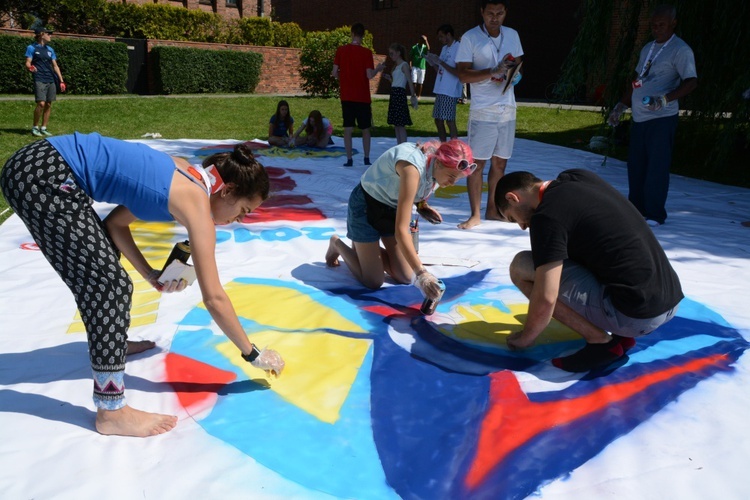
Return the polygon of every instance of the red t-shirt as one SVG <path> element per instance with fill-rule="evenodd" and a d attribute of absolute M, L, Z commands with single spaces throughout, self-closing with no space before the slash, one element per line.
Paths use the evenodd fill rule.
<path fill-rule="evenodd" d="M 367 75 L 367 69 L 374 69 L 373 51 L 358 45 L 348 44 L 338 48 L 335 55 L 334 64 L 338 66 L 339 70 L 340 96 L 341 101 L 346 101 L 367 103 L 371 102 L 369 82 Z"/>

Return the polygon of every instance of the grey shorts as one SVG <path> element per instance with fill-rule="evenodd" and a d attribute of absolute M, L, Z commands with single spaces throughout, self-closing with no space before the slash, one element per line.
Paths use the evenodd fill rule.
<path fill-rule="evenodd" d="M 570 260 L 564 260 L 563 268 L 558 299 L 598 327 L 608 332 L 626 337 L 637 337 L 645 335 L 672 319 L 677 310 L 677 306 L 655 317 L 646 319 L 629 317 L 617 310 L 612 303 L 606 286 L 602 285 L 588 269 Z"/>
<path fill-rule="evenodd" d="M 35 101 L 38 102 L 42 101 L 47 102 L 52 102 L 56 100 L 56 86 L 54 82 L 47 83 L 41 82 L 35 82 L 34 85 L 35 97 Z"/>

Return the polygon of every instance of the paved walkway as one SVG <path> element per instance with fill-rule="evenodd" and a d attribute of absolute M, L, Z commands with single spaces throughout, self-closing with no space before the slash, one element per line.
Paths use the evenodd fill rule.
<path fill-rule="evenodd" d="M 58 101 L 67 100 L 90 100 L 113 99 L 139 99 L 162 98 L 225 98 L 229 99 L 236 98 L 270 97 L 307 97 L 303 94 L 183 94 L 161 95 L 114 94 L 116 95 L 58 95 Z M 535 100 L 518 99 L 518 106 L 527 107 L 542 107 L 567 110 L 601 111 L 601 106 L 576 105 L 544 102 Z M 0 101 L 24 101 L 32 99 L 31 95 L 0 95 Z M 389 100 L 389 94 L 375 94 L 372 99 L 379 100 Z M 424 96 L 419 100 L 422 102 L 434 102 L 434 97 L 428 96 Z"/>

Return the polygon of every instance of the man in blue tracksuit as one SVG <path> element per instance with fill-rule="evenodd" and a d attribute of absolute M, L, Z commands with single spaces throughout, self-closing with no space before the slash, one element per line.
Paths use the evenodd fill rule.
<path fill-rule="evenodd" d="M 56 61 L 57 57 L 53 48 L 47 45 L 51 39 L 52 31 L 42 28 L 35 30 L 35 43 L 28 46 L 26 50 L 26 59 L 25 66 L 33 74 L 35 98 L 37 105 L 34 111 L 34 118 L 32 134 L 38 137 L 51 136 L 47 129 L 52 102 L 56 100 L 56 87 L 55 76 L 59 79 L 61 92 L 65 92 L 66 87 L 62 75 Z"/>

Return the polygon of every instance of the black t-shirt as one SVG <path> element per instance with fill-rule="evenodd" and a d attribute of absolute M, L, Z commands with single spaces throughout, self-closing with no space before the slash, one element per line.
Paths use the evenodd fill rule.
<path fill-rule="evenodd" d="M 614 306 L 625 315 L 635 318 L 648 318 L 657 316 L 676 306 L 683 297 L 679 280 L 659 243 L 641 215 L 625 197 L 595 174 L 584 170 L 566 170 L 547 186 L 540 204 L 531 219 L 529 227 L 533 260 L 536 267 L 552 262 L 570 259 L 590 270 L 609 291 Z"/>

